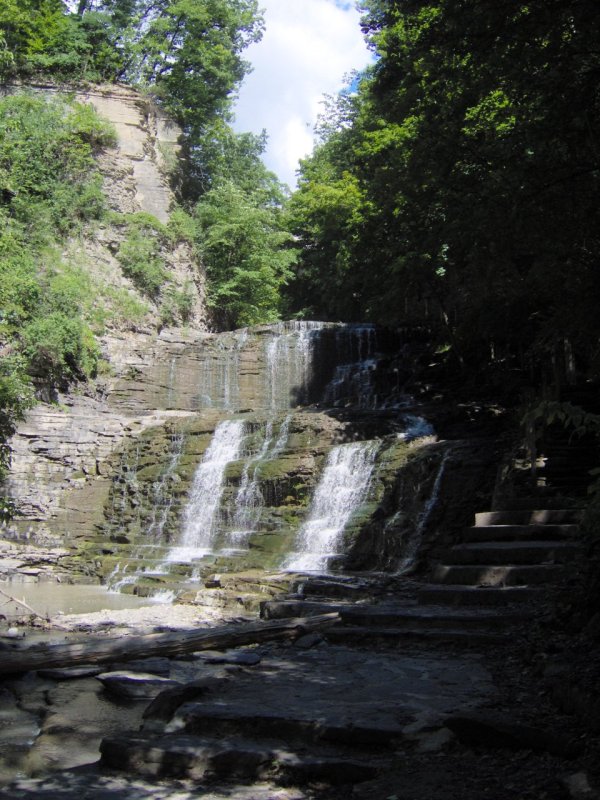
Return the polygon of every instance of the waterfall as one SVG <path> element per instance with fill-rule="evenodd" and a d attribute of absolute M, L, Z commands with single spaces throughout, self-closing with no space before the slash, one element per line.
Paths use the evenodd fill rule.
<path fill-rule="evenodd" d="M 335 370 L 333 376 L 325 388 L 323 399 L 324 404 L 336 406 L 350 404 L 362 409 L 375 408 L 378 404 L 374 378 L 380 360 L 377 356 L 377 333 L 374 325 L 344 325 L 335 331 Z"/>
<path fill-rule="evenodd" d="M 225 473 L 228 464 L 239 457 L 245 432 L 244 422 L 237 420 L 227 420 L 218 424 L 210 444 L 195 473 L 192 486 L 183 519 L 183 530 L 180 543 L 168 554 L 168 560 L 189 562 L 210 552 L 213 540 L 216 533 L 220 502 L 223 493 Z"/>
<path fill-rule="evenodd" d="M 296 552 L 291 553 L 284 563 L 284 569 L 291 571 L 325 571 L 330 557 L 339 554 L 344 530 L 351 517 L 360 507 L 367 495 L 378 446 L 377 441 L 364 441 L 334 447 L 329 454 L 322 477 L 316 489 L 310 508 L 308 518 L 299 532 Z"/>
<path fill-rule="evenodd" d="M 291 321 L 214 335 L 206 334 L 169 357 L 160 378 L 166 383 L 166 407 L 201 414 L 200 425 L 192 419 L 181 426 L 193 436 L 220 421 L 199 464 L 181 458 L 184 438 L 170 434 L 170 444 L 162 445 L 161 471 L 156 470 L 157 448 L 144 446 L 138 477 L 138 454 L 131 448 L 113 489 L 111 518 L 118 534 L 131 537 L 110 583 L 145 593 L 158 588 L 167 593 L 189 579 L 196 580 L 204 568 L 226 571 L 240 565 L 274 567 L 287 551 L 284 568 L 291 571 L 326 571 L 333 557 L 342 554 L 345 539 L 364 519 L 379 436 L 408 441 L 434 433 L 425 419 L 407 413 L 408 399 L 401 394 L 404 377 L 399 333 L 368 324 Z M 329 447 L 317 485 L 306 512 L 315 454 L 322 452 Z M 371 437 L 368 441 L 332 446 L 339 429 Z M 424 530 L 431 509 L 427 506 L 417 528 Z M 192 481 L 186 498 L 182 497 L 182 481 Z M 289 540 L 295 536 L 294 552 L 289 553 Z M 435 495 L 442 480 L 432 481 Z M 361 410 L 356 426 L 352 411 Z M 179 530 L 173 530 L 177 510 Z M 344 408 L 342 415 L 332 408 Z"/>
<path fill-rule="evenodd" d="M 313 346 L 321 330 L 325 327 L 325 323 L 300 321 L 296 322 L 278 323 L 275 327 L 274 334 L 266 344 L 266 407 L 273 412 L 288 409 L 292 406 L 308 402 L 308 395 L 313 363 Z"/>
<path fill-rule="evenodd" d="M 400 562 L 395 574 L 406 574 L 413 568 L 425 528 L 438 500 L 442 479 L 445 471 L 446 463 L 451 453 L 448 449 L 441 460 L 430 494 L 418 518 L 414 534 L 407 546 L 405 555 Z M 386 527 L 393 525 L 396 515 L 393 516 Z"/>
<path fill-rule="evenodd" d="M 244 465 L 240 487 L 235 499 L 235 509 L 233 521 L 233 528 L 228 535 L 229 542 L 235 549 L 246 545 L 249 537 L 256 529 L 260 520 L 260 516 L 264 498 L 260 489 L 259 475 L 261 463 L 276 459 L 284 448 L 288 439 L 291 416 L 289 413 L 281 424 L 278 436 L 275 440 L 273 420 L 267 420 L 263 442 L 258 453 L 248 458 Z"/>
<path fill-rule="evenodd" d="M 248 341 L 248 332 L 246 328 L 229 334 L 224 334 L 217 339 L 216 356 L 203 361 L 200 377 L 200 390 L 197 400 L 199 408 L 215 408 L 230 411 L 238 411 L 240 400 L 240 387 L 239 383 L 240 365 L 240 354 Z"/>
<path fill-rule="evenodd" d="M 184 440 L 183 434 L 174 434 L 171 439 L 171 456 L 166 468 L 162 473 L 156 483 L 152 488 L 152 515 L 146 535 L 160 545 L 162 541 L 163 532 L 170 513 L 173 501 L 173 492 L 169 491 L 174 474 L 181 458 Z"/>
<path fill-rule="evenodd" d="M 406 441 L 410 441 L 428 436 L 434 435 L 435 432 L 433 426 L 422 417 L 411 414 L 405 414 L 402 419 L 406 427 L 402 433 L 398 434 L 398 438 Z"/>

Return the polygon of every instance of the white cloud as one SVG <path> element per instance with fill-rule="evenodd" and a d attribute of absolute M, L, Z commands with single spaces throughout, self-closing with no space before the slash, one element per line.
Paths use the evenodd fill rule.
<path fill-rule="evenodd" d="M 266 129 L 270 139 L 264 162 L 284 181 L 294 186 L 298 159 L 310 153 L 313 146 L 313 129 L 320 110 L 323 94 L 336 94 L 344 85 L 344 76 L 355 69 L 362 69 L 369 63 L 370 57 L 359 27 L 360 16 L 353 3 L 342 0 L 263 0 L 260 4 L 265 12 L 266 30 L 261 42 L 248 48 L 244 56 L 253 64 L 253 72 L 246 78 L 236 105 L 236 130 L 257 132 Z"/>

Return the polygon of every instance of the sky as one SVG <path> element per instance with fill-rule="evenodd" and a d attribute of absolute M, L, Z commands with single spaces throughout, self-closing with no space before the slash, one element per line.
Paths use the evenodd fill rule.
<path fill-rule="evenodd" d="M 314 141 L 313 129 L 322 108 L 321 101 L 324 94 L 335 94 L 345 85 L 344 76 L 367 65 L 371 57 L 359 27 L 360 16 L 353 3 L 342 0 L 261 0 L 259 4 L 265 13 L 266 30 L 260 43 L 251 45 L 244 53 L 244 58 L 252 64 L 254 70 L 244 81 L 234 110 L 236 115 L 235 130 L 259 133 L 266 128 L 269 141 L 264 157 L 265 164 L 283 181 L 294 189 L 299 159 L 311 153 Z"/>

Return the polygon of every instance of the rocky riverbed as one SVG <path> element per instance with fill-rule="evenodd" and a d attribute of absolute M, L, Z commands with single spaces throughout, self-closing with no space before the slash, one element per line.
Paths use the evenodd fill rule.
<path fill-rule="evenodd" d="M 363 639 L 336 627 L 286 642 L 272 642 L 218 652 L 200 651 L 175 658 L 150 658 L 74 669 L 42 670 L 4 679 L 1 696 L 3 727 L 2 745 L 5 797 L 207 798 L 235 800 L 308 800 L 314 798 L 372 800 L 391 798 L 458 800 L 525 798 L 595 798 L 598 741 L 571 716 L 561 715 L 551 703 L 547 681 L 532 656 L 527 626 L 519 625 L 503 645 L 475 637 L 467 645 L 442 636 Z M 188 605 L 156 606 L 58 617 L 53 621 L 61 626 L 45 634 L 55 638 L 101 638 L 118 633 L 132 640 L 150 631 L 185 630 L 222 623 L 225 615 Z M 371 576 L 328 591 L 338 597 L 306 595 L 333 609 L 345 606 L 356 614 L 420 614 L 414 598 L 420 584 L 412 579 L 381 582 Z M 348 601 L 349 587 L 360 587 L 362 596 Z M 232 628 L 251 618 L 229 620 Z M 471 616 L 490 613 L 476 609 Z"/>

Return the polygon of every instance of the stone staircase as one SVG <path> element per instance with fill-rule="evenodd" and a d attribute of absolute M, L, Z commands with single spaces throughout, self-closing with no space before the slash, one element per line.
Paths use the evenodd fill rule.
<path fill-rule="evenodd" d="M 332 786 L 370 781 L 387 769 L 392 752 L 412 747 L 414 709 L 393 705 L 407 693 L 396 689 L 414 671 L 419 687 L 404 687 L 420 697 L 422 682 L 438 658 L 440 673 L 437 690 L 445 684 L 449 661 L 458 657 L 470 680 L 481 653 L 515 640 L 515 631 L 535 614 L 534 600 L 566 577 L 583 550 L 578 541 L 577 510 L 525 508 L 477 514 L 474 526 L 465 530 L 463 542 L 443 551 L 427 585 L 410 578 L 369 573 L 347 575 L 299 576 L 292 580 L 289 592 L 261 602 L 261 616 L 268 620 L 338 612 L 341 621 L 319 632 L 298 639 L 292 653 L 255 650 L 258 662 L 264 652 L 263 670 L 251 675 L 247 670 L 226 673 L 205 691 L 201 680 L 163 694 L 146 710 L 143 730 L 105 738 L 102 747 L 102 765 L 151 779 L 192 779 L 196 781 L 265 781 L 282 786 L 322 783 Z M 438 725 L 453 726 L 444 715 L 453 707 L 453 698 L 440 698 Z M 346 688 L 342 682 L 356 669 L 356 674 Z M 381 688 L 381 698 L 372 696 Z M 370 688 L 360 682 L 371 680 Z"/>
<path fill-rule="evenodd" d="M 540 509 L 533 500 L 520 502 L 521 508 L 477 513 L 474 525 L 464 531 L 462 542 L 442 551 L 440 561 L 432 569 L 427 583 L 386 575 L 368 575 L 308 577 L 295 580 L 289 594 L 261 603 L 261 616 L 267 620 L 320 614 L 335 610 L 340 616 L 340 623 L 327 630 L 325 636 L 331 642 L 353 646 L 405 646 L 410 642 L 474 647 L 507 643 L 512 640 L 514 627 L 527 621 L 535 612 L 533 603 L 559 582 L 565 580 L 583 551 L 578 539 L 578 509 Z"/>
<path fill-rule="evenodd" d="M 430 584 L 421 587 L 418 595 L 419 603 L 425 605 L 444 603 L 451 606 L 504 606 L 512 604 L 523 604 L 538 597 L 550 586 L 565 579 L 576 561 L 582 554 L 582 547 L 578 539 L 578 509 L 539 509 L 535 500 L 520 502 L 521 508 L 498 511 L 483 512 L 476 515 L 475 524 L 464 532 L 463 542 L 447 549 L 441 555 L 441 560 L 432 570 Z"/>

